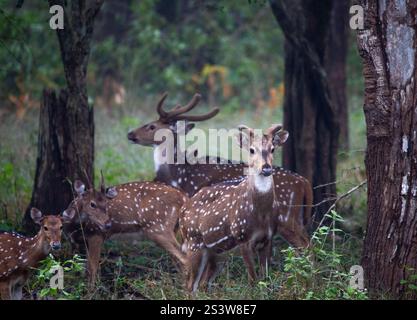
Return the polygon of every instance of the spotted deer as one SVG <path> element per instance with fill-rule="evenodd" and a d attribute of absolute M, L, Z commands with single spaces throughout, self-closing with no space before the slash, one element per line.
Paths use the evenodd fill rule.
<path fill-rule="evenodd" d="M 167 129 L 172 131 L 174 138 L 174 148 L 173 153 L 175 154 L 178 147 L 177 122 L 181 120 L 185 120 L 185 135 L 195 127 L 193 122 L 207 120 L 215 116 L 220 109 L 216 108 L 204 115 L 190 115 L 186 114 L 196 106 L 202 97 L 197 93 L 187 105 L 182 107 L 178 105 L 169 111 L 163 110 L 163 104 L 168 94 L 164 94 L 158 103 L 156 108 L 159 119 L 146 124 L 128 133 L 128 139 L 135 144 L 154 147 L 154 158 L 156 174 L 155 181 L 164 182 L 180 189 L 192 196 L 204 187 L 214 185 L 226 181 L 237 184 L 242 180 L 247 164 L 243 163 L 236 164 L 217 158 L 215 164 L 210 164 L 209 157 L 204 161 L 193 164 L 188 163 L 182 164 L 173 164 L 159 163 L 160 156 L 160 141 L 155 140 L 155 133 L 161 129 Z M 281 236 L 291 245 L 295 247 L 307 247 L 309 243 L 308 228 L 310 224 L 313 195 L 310 182 L 304 177 L 275 165 L 272 172 L 276 197 L 276 202 L 281 208 L 282 215 L 276 215 L 276 221 L 277 225 L 276 232 Z M 249 276 L 252 281 L 256 278 L 251 262 L 253 254 L 246 247 L 242 247 L 242 252 L 245 262 L 248 266 Z M 271 245 L 267 244 L 269 252 L 267 259 L 269 262 L 271 255 Z"/>
<path fill-rule="evenodd" d="M 180 220 L 181 233 L 184 239 L 183 249 L 187 255 L 187 289 L 194 292 L 198 289 L 203 273 L 207 269 L 207 279 L 216 273 L 216 256 L 248 242 L 252 246 L 265 242 L 270 242 L 273 235 L 275 226 L 272 212 L 277 210 L 272 164 L 274 149 L 284 143 L 288 136 L 288 132 L 282 129 L 282 125 L 273 125 L 260 136 L 256 136 L 253 129 L 240 125 L 237 137 L 238 146 L 249 153 L 248 174 L 239 184 L 232 184 L 224 183 L 203 188 L 191 198 L 181 211 Z"/>
<path fill-rule="evenodd" d="M 88 251 L 88 266 L 89 284 L 90 288 L 96 283 L 98 271 L 102 245 L 105 240 L 111 238 L 113 235 L 127 233 L 143 233 L 145 237 L 153 241 L 158 245 L 166 250 L 179 262 L 181 268 L 185 263 L 185 256 L 176 238 L 175 229 L 176 231 L 180 209 L 187 200 L 188 202 L 188 197 L 181 191 L 165 184 L 156 182 L 131 182 L 114 186 L 106 190 L 106 194 L 110 193 L 112 197 L 107 197 L 106 204 L 106 210 L 109 221 L 104 229 L 97 227 L 95 222 L 89 221 L 89 228 L 87 228 L 88 237 L 87 241 Z M 81 211 L 80 207 L 90 206 L 90 201 L 88 197 L 84 197 L 78 201 L 74 201 L 66 211 Z M 89 215 L 86 217 L 93 217 Z"/>
<path fill-rule="evenodd" d="M 24 285 L 29 277 L 30 269 L 37 266 L 40 261 L 46 258 L 51 250 L 57 250 L 61 248 L 61 235 L 63 222 L 72 219 L 71 215 L 66 214 L 62 217 L 53 215 L 43 216 L 41 212 L 35 208 L 31 208 L 31 216 L 34 222 L 40 226 L 40 231 L 33 237 L 28 237 L 12 232 L 0 232 L 0 292 L 2 300 L 18 300 L 22 299 L 22 289 Z"/>
<path fill-rule="evenodd" d="M 71 244 L 73 251 L 80 252 L 86 251 L 87 255 L 87 270 L 89 287 L 92 287 L 95 282 L 97 275 L 99 263 L 99 255 L 97 258 L 97 247 L 96 243 L 98 238 L 103 237 L 106 231 L 110 229 L 111 223 L 109 215 L 107 211 L 108 201 L 117 196 L 117 191 L 111 187 L 106 189 L 103 177 L 102 175 L 99 191 L 91 185 L 86 186 L 82 181 L 76 180 L 73 184 L 75 197 L 63 214 L 72 218 L 69 222 L 64 225 L 64 234 L 68 239 Z"/>

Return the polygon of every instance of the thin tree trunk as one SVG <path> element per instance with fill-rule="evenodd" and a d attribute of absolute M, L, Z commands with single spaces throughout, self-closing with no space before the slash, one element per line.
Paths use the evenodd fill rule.
<path fill-rule="evenodd" d="M 416 19 L 417 3 L 404 0 L 370 1 L 361 1 L 365 12 L 365 29 L 357 32 L 358 47 L 363 61 L 365 84 L 365 92 L 364 109 L 367 127 L 367 149 L 365 162 L 368 182 L 368 209 L 367 228 L 361 262 L 365 272 L 365 281 L 372 294 L 383 293 L 394 298 L 417 298 L 417 291 L 408 289 L 409 284 L 416 284 L 416 280 L 412 280 L 409 276 L 417 274 L 417 111 L 416 63 L 417 59 L 416 51 L 417 43 L 416 33 L 417 27 Z M 401 280 L 409 281 L 402 284 Z"/>
<path fill-rule="evenodd" d="M 336 196 L 336 186 L 332 184 L 336 179 L 336 168 L 339 133 L 338 114 L 336 106 L 331 103 L 329 92 L 329 87 L 325 69 L 325 58 L 327 34 L 329 29 L 330 14 L 332 5 L 332 0 L 318 1 L 311 0 L 299 1 L 270 0 L 272 10 L 285 35 L 285 79 L 284 126 L 290 132 L 290 136 L 283 149 L 283 166 L 304 176 L 310 180 L 314 186 L 322 186 L 314 190 L 314 203 L 323 203 L 316 208 L 315 221 L 320 221 L 323 215 L 331 205 L 333 201 L 324 201 Z"/>
<path fill-rule="evenodd" d="M 94 1 L 90 8 L 86 8 L 86 1 L 72 1 L 65 5 L 66 1 L 50 0 L 49 5 L 61 5 L 65 11 L 64 29 L 57 31 L 67 84 L 67 88 L 60 91 L 58 95 L 53 90 L 44 90 L 39 122 L 38 154 L 32 199 L 24 217 L 23 223 L 26 231 L 33 231 L 34 227 L 30 214 L 30 207 L 36 207 L 49 214 L 58 214 L 65 209 L 73 197 L 69 181 L 80 179 L 93 181 L 94 145 L 94 127 L 93 110 L 88 104 L 86 80 L 86 75 L 94 20 L 101 7 L 103 1 Z"/>

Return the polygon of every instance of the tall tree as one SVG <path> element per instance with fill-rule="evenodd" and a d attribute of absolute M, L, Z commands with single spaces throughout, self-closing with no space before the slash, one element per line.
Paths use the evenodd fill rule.
<path fill-rule="evenodd" d="M 362 7 L 366 8 L 364 29 L 357 32 L 358 47 L 363 61 L 363 71 L 365 83 L 364 109 L 367 127 L 367 148 L 365 161 L 368 183 L 368 210 L 367 227 L 362 258 L 365 280 L 371 292 L 384 292 L 396 298 L 416 298 L 416 291 L 410 292 L 401 280 L 410 280 L 410 276 L 417 273 L 417 116 L 416 108 L 417 100 L 416 78 L 417 74 L 417 38 L 416 34 L 417 26 L 417 1 L 391 0 L 384 1 L 369 0 L 361 2 Z"/>
<path fill-rule="evenodd" d="M 64 29 L 57 29 L 58 37 L 67 86 L 65 89 L 60 90 L 59 94 L 52 90 L 44 89 L 39 121 L 38 152 L 34 185 L 31 201 L 24 217 L 24 227 L 29 231 L 33 230 L 33 224 L 30 215 L 30 208 L 34 206 L 46 212 L 55 214 L 61 212 L 73 198 L 69 181 L 79 178 L 93 180 L 94 144 L 94 128 L 93 109 L 88 103 L 86 75 L 95 18 L 103 4 L 103 0 L 74 0 L 70 1 L 60 0 L 49 0 L 49 6 L 60 5 L 64 10 Z"/>
<path fill-rule="evenodd" d="M 285 36 L 285 89 L 284 112 L 284 126 L 291 134 L 283 149 L 283 166 L 303 175 L 311 181 L 313 185 L 319 187 L 314 189 L 314 200 L 315 204 L 322 203 L 316 208 L 315 221 L 320 221 L 323 215 L 332 203 L 328 199 L 336 196 L 336 188 L 334 182 L 336 178 L 336 171 L 339 131 L 338 112 L 330 97 L 328 80 L 326 75 L 325 60 L 326 49 L 332 4 L 331 0 L 316 1 L 312 0 L 270 0 L 271 9 Z"/>
<path fill-rule="evenodd" d="M 339 138 L 340 148 L 345 150 L 349 149 L 348 111 L 346 88 L 346 64 L 348 44 L 349 10 L 349 0 L 333 0 L 332 8 L 330 18 L 330 25 L 328 37 L 326 44 L 325 67 L 328 79 L 330 96 L 333 103 L 338 111 L 338 115 L 340 130 L 340 136 Z"/>

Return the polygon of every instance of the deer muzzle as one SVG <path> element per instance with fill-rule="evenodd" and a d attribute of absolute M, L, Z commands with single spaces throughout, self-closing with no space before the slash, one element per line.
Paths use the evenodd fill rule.
<path fill-rule="evenodd" d="M 139 143 L 139 141 L 136 136 L 134 131 L 129 131 L 127 135 L 128 140 L 134 143 Z"/>
<path fill-rule="evenodd" d="M 265 165 L 262 167 L 261 174 L 264 176 L 270 176 L 273 172 L 273 168 L 269 165 Z"/>
<path fill-rule="evenodd" d="M 105 230 L 109 230 L 112 226 L 112 222 L 110 220 L 108 221 L 104 224 L 104 228 Z"/>
<path fill-rule="evenodd" d="M 61 242 L 59 241 L 54 241 L 50 243 L 52 250 L 60 250 L 61 248 Z"/>

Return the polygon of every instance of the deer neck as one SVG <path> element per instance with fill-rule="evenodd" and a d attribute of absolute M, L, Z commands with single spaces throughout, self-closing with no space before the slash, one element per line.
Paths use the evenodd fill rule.
<path fill-rule="evenodd" d="M 254 174 L 249 174 L 248 178 L 249 188 L 249 194 L 251 195 L 253 204 L 255 208 L 267 209 L 272 207 L 274 199 L 275 193 L 274 195 L 273 179 L 272 175 L 267 177 L 256 173 L 252 173 Z"/>
<path fill-rule="evenodd" d="M 176 148 L 174 146 L 174 150 L 169 150 L 163 145 L 165 144 L 161 144 L 159 145 L 154 146 L 154 164 L 156 176 L 156 179 L 163 182 L 170 183 L 172 179 L 171 176 L 171 170 L 172 164 L 166 162 L 168 158 L 166 153 L 175 152 Z"/>
<path fill-rule="evenodd" d="M 32 267 L 36 265 L 38 261 L 42 260 L 48 255 L 49 251 L 49 244 L 48 244 L 45 236 L 41 230 L 35 237 L 31 238 L 27 241 L 23 240 L 21 245 L 26 247 L 20 252 L 19 258 L 18 258 L 22 265 L 26 267 Z"/>
<path fill-rule="evenodd" d="M 164 144 L 154 145 L 154 163 L 156 175 L 156 180 L 169 184 L 175 187 L 179 186 L 178 185 L 177 178 L 177 171 L 176 169 L 180 166 L 177 164 L 178 158 L 178 150 L 177 137 L 175 134 L 174 138 L 174 142 L 172 147 L 168 147 Z M 168 162 L 172 160 L 172 163 Z"/>

